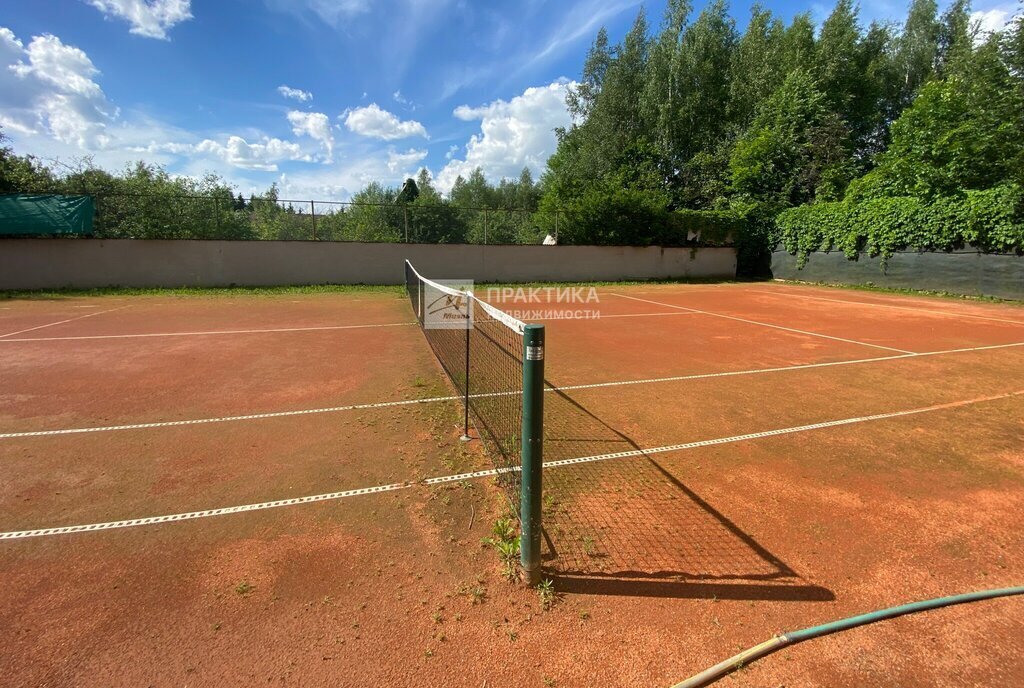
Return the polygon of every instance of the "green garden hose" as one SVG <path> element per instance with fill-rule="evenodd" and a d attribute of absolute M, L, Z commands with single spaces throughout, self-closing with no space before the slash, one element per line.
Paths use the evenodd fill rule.
<path fill-rule="evenodd" d="M 824 624 L 782 634 L 748 649 L 677 684 L 672 688 L 699 688 L 710 684 L 739 668 L 788 646 L 812 639 L 895 617 L 953 605 L 1001 597 L 1024 594 L 1024 586 L 981 591 L 911 603 L 834 621 Z"/>

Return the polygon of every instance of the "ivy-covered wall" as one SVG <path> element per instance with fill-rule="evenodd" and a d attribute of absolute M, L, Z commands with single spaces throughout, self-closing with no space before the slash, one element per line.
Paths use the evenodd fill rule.
<path fill-rule="evenodd" d="M 836 250 L 852 260 L 862 253 L 881 258 L 880 265 L 883 269 L 894 252 L 909 249 L 920 251 L 951 251 L 969 246 L 984 253 L 1024 253 L 1024 193 L 1019 185 L 1009 183 L 985 190 L 969 190 L 956 197 L 940 197 L 929 202 L 913 197 L 884 197 L 855 202 L 848 201 L 811 204 L 785 210 L 776 219 L 779 242 L 788 252 L 796 256 L 798 266 L 803 267 L 813 252 Z"/>
<path fill-rule="evenodd" d="M 883 270 L 880 256 L 858 255 L 856 260 L 849 260 L 843 252 L 815 253 L 803 267 L 799 267 L 797 257 L 784 250 L 777 250 L 772 254 L 771 269 L 774 278 L 834 284 L 862 285 L 892 288 L 924 290 L 976 296 L 984 296 L 1024 301 L 1024 257 L 1013 254 L 990 254 L 965 249 L 952 252 L 933 252 L 896 251 L 889 258 Z"/>

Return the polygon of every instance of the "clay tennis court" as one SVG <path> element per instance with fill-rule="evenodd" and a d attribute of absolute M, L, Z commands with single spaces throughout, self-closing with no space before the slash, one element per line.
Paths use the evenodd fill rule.
<path fill-rule="evenodd" d="M 494 551 L 480 544 L 506 507 L 480 442 L 459 443 L 461 407 L 399 289 L 350 289 L 321 293 L 34 297 L 0 300 L 0 668 L 15 686 L 256 685 L 662 686 L 671 684 L 775 633 L 908 601 L 1021 583 L 1024 553 L 1024 307 L 773 283 L 597 286 L 599 318 L 547 318 L 544 569 L 559 595 L 552 609 L 543 611 L 536 591 L 503 580 Z M 1024 684 L 1024 619 L 1018 597 L 906 617 L 794 647 L 724 678 L 722 686 L 976 686 Z M 490 300 L 500 308 L 559 309 L 564 303 L 521 305 L 498 294 Z"/>

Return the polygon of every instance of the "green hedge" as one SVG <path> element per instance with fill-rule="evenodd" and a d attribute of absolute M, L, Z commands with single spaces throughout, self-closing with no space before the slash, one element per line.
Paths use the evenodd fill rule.
<path fill-rule="evenodd" d="M 672 229 L 684 243 L 690 242 L 689 238 L 691 233 L 696 235 L 695 243 L 704 246 L 718 246 L 733 245 L 746 228 L 746 222 L 745 218 L 731 211 L 699 210 L 682 209 L 672 212 Z"/>
<path fill-rule="evenodd" d="M 787 251 L 798 256 L 799 267 L 805 265 L 809 254 L 818 251 L 841 250 L 851 260 L 864 250 L 872 256 L 882 256 L 883 264 L 895 251 L 904 249 L 949 251 L 970 245 L 984 252 L 1003 253 L 1024 252 L 1024 193 L 1018 185 L 1006 184 L 983 191 L 967 191 L 963 196 L 937 199 L 929 203 L 910 197 L 877 198 L 854 203 L 846 201 L 806 205 L 782 211 L 776 219 L 779 239 Z"/>
<path fill-rule="evenodd" d="M 681 237 L 691 245 L 710 246 L 735 246 L 737 250 L 737 275 L 741 277 L 760 277 L 770 274 L 770 252 L 777 242 L 774 218 L 777 210 L 769 205 L 754 204 L 744 209 L 716 210 L 678 210 L 673 213 L 673 230 L 675 236 Z M 699 235 L 695 242 L 687 241 L 691 233 Z"/>

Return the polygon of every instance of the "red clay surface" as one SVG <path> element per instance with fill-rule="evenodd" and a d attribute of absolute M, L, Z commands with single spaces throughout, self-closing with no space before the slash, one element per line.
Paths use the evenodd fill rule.
<path fill-rule="evenodd" d="M 1024 327 L 1024 307 L 769 283 L 599 287 L 601 320 L 547 319 L 549 390 L 546 462 L 632 451 L 634 456 L 549 468 L 545 473 L 545 570 L 559 594 L 553 609 L 543 610 L 536 592 L 503 581 L 494 553 L 479 544 L 504 507 L 489 477 L 428 487 L 416 481 L 490 467 L 477 443 L 458 443 L 461 406 L 452 400 L 345 410 L 349 405 L 451 396 L 451 391 L 398 291 L 306 295 L 94 297 L 0 301 L 0 435 L 0 503 L 0 533 L 224 508 L 396 483 L 412 485 L 382 493 L 94 532 L 0 539 L 0 672 L 15 686 L 242 685 L 664 686 L 777 633 L 903 602 L 1024 582 L 1024 393 Z M 991 601 L 886 622 L 785 650 L 723 680 L 734 686 L 979 686 L 1024 684 L 1024 617 L 1020 598 Z M 927 412 L 661 452 L 639 450 L 929 407 Z M 65 434 L 53 431 L 161 422 L 173 425 Z M 505 308 L 574 310 L 574 303 L 519 304 L 497 298 Z M 221 421 L 225 417 L 300 411 L 311 413 Z"/>

